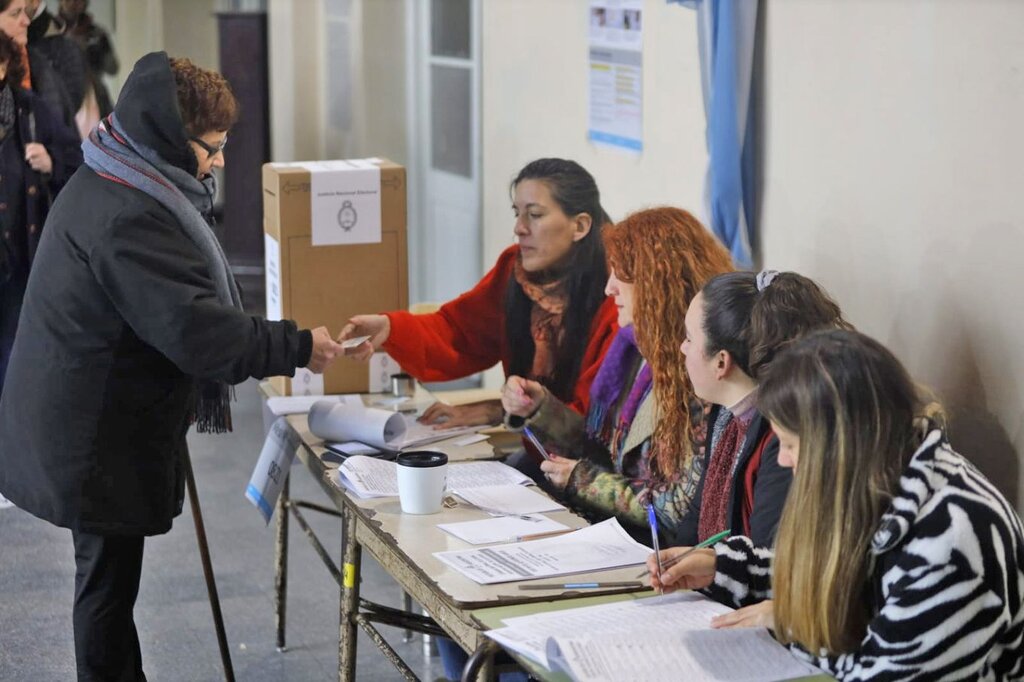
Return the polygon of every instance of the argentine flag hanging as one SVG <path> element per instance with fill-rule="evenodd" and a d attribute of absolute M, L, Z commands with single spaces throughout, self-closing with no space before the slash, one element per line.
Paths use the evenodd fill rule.
<path fill-rule="evenodd" d="M 709 160 L 704 189 L 706 215 L 712 230 L 729 249 L 736 266 L 752 267 L 751 238 L 755 204 L 755 167 L 751 97 L 756 25 L 759 0 L 668 0 L 697 10 L 698 32 L 703 94 L 707 125 L 706 138 Z"/>

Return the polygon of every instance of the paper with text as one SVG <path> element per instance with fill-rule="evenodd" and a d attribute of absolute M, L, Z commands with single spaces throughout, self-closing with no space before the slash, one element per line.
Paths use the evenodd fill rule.
<path fill-rule="evenodd" d="M 458 550 L 434 553 L 435 557 L 474 581 L 483 584 L 491 584 L 603 570 L 644 563 L 652 550 L 630 538 L 615 518 L 561 536 L 478 549 Z"/>
<path fill-rule="evenodd" d="M 566 508 L 548 496 L 521 485 L 503 485 L 493 486 L 489 485 L 462 489 L 450 484 L 449 488 L 467 502 L 482 509 L 509 514 L 529 514 L 558 511 Z"/>
<path fill-rule="evenodd" d="M 815 674 L 819 671 L 798 661 L 763 629 L 751 628 L 724 630 L 712 630 L 709 623 L 713 617 L 733 610 L 696 592 L 681 593 L 503 619 L 506 627 L 484 633 L 500 644 L 537 662 L 548 669 L 563 669 L 575 680 L 662 680 L 684 678 L 688 680 L 777 680 Z"/>
<path fill-rule="evenodd" d="M 276 502 L 285 482 L 299 442 L 299 437 L 289 426 L 284 417 L 278 417 L 271 426 L 266 438 L 259 458 L 244 495 L 256 506 L 266 523 L 270 522 Z"/>
<path fill-rule="evenodd" d="M 501 517 L 454 523 L 438 524 L 438 528 L 472 545 L 514 542 L 521 536 L 570 529 L 568 526 L 538 514 L 531 516 L 532 521 L 515 517 Z"/>
<path fill-rule="evenodd" d="M 312 433 L 325 440 L 338 441 L 359 441 L 379 449 L 399 451 L 435 442 L 459 435 L 475 432 L 486 426 L 457 427 L 446 429 L 435 429 L 431 426 L 419 423 L 414 416 L 380 408 L 366 407 L 361 400 L 357 402 L 341 402 L 336 405 L 319 406 L 315 409 L 310 408 L 309 428 Z"/>
<path fill-rule="evenodd" d="M 362 498 L 398 496 L 397 473 L 397 465 L 393 462 L 370 457 L 355 455 L 346 459 L 336 471 L 330 473 L 329 477 L 332 482 Z M 500 462 L 492 461 L 458 462 L 449 464 L 447 476 L 449 489 L 456 487 L 466 490 L 481 486 L 500 485 L 524 485 L 532 482 L 528 477 L 515 469 Z"/>

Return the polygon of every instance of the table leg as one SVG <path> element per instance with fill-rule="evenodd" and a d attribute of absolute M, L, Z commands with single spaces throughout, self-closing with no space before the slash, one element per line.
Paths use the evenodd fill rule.
<path fill-rule="evenodd" d="M 359 586 L 361 566 L 361 548 L 356 539 L 356 516 L 347 505 L 343 508 L 342 566 L 343 581 L 340 604 L 339 663 L 339 682 L 354 682 L 355 678 L 357 631 L 357 623 L 355 619 L 359 606 Z"/>
<path fill-rule="evenodd" d="M 501 648 L 491 640 L 486 640 L 474 651 L 463 668 L 461 682 L 491 682 L 495 679 L 494 668 L 495 655 Z"/>
<path fill-rule="evenodd" d="M 286 477 L 276 504 L 275 511 L 277 518 L 277 525 L 275 543 L 275 569 L 274 596 L 276 631 L 276 645 L 279 652 L 286 652 L 285 632 L 287 581 L 289 509 L 289 497 L 290 475 Z"/>
<path fill-rule="evenodd" d="M 411 595 L 403 590 L 402 592 L 403 604 L 403 609 L 408 613 L 413 613 L 413 601 Z M 407 643 L 412 641 L 413 633 L 411 629 L 405 629 L 403 633 L 403 642 Z"/>

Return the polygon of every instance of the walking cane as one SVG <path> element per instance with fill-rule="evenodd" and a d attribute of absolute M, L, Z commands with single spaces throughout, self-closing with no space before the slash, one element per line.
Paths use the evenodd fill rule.
<path fill-rule="evenodd" d="M 191 463 L 190 455 L 186 452 L 185 460 L 186 468 L 186 479 L 191 507 L 207 590 L 212 612 L 226 682 L 235 682 L 234 674 L 229 650 L 212 567 L 207 540 Z"/>

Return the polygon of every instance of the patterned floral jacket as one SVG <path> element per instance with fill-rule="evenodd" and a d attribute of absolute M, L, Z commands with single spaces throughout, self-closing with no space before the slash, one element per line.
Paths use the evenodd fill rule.
<path fill-rule="evenodd" d="M 705 405 L 696 399 L 691 408 L 691 421 L 695 426 L 695 441 L 690 465 L 675 482 L 650 487 L 650 447 L 658 418 L 656 402 L 652 391 L 642 400 L 620 451 L 612 452 L 607 444 L 588 437 L 585 426 L 585 418 L 549 395 L 538 410 L 525 422 L 550 451 L 579 460 L 562 495 L 563 499 L 590 520 L 597 521 L 617 517 L 624 527 L 639 540 L 651 544 L 647 521 L 646 503 L 653 503 L 663 538 L 672 536 L 686 513 L 701 477 L 704 447 Z M 521 430 L 523 422 L 505 421 L 512 430 Z"/>

